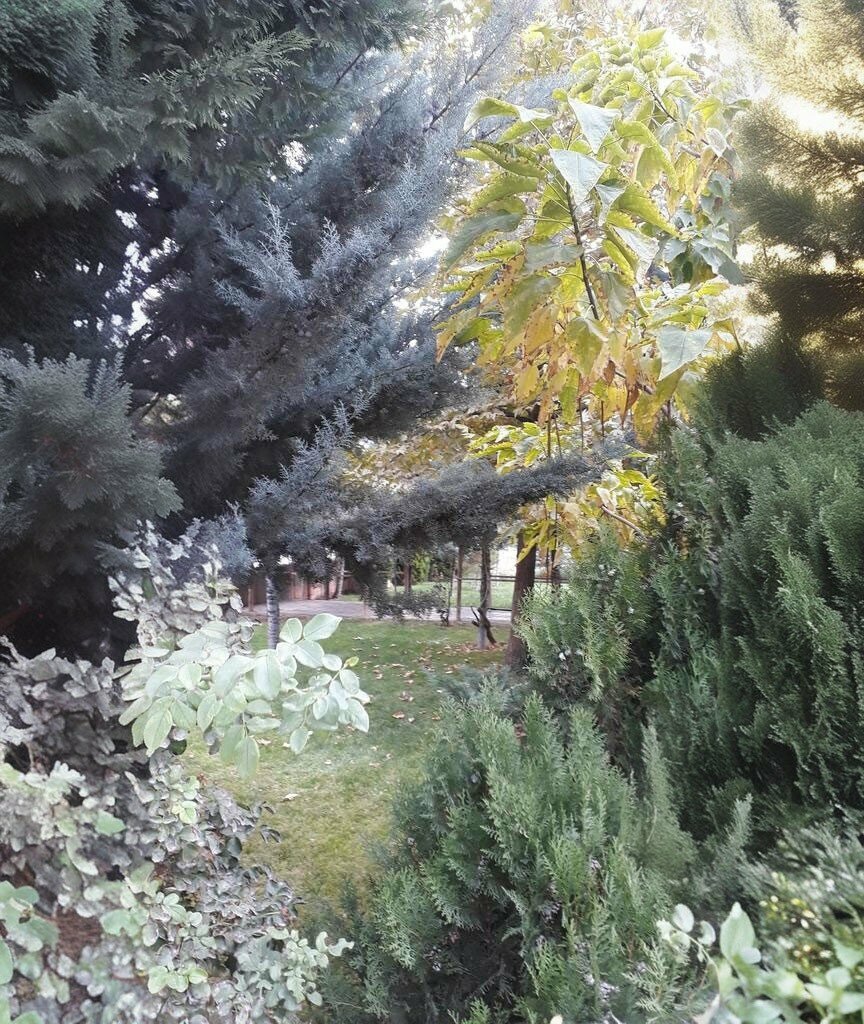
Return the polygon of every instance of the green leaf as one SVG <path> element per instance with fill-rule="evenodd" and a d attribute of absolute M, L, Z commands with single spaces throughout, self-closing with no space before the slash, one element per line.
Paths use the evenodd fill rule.
<path fill-rule="evenodd" d="M 672 916 L 672 923 L 683 932 L 688 933 L 692 931 L 695 924 L 694 916 L 691 910 L 685 904 L 679 904 L 675 906 Z"/>
<path fill-rule="evenodd" d="M 292 732 L 289 741 L 289 748 L 296 754 L 300 754 L 305 747 L 308 740 L 311 735 L 310 731 L 304 727 L 299 727 Z"/>
<path fill-rule="evenodd" d="M 311 668 L 320 668 L 323 664 L 324 652 L 322 647 L 315 641 L 304 637 L 296 646 L 294 654 L 297 660 L 301 664 Z"/>
<path fill-rule="evenodd" d="M 202 733 L 206 731 L 211 725 L 217 710 L 218 701 L 214 693 L 208 692 L 202 699 L 197 709 L 196 718 L 197 724 Z"/>
<path fill-rule="evenodd" d="M 453 237 L 444 258 L 444 268 L 452 268 L 461 257 L 472 245 L 493 232 L 508 233 L 514 230 L 520 223 L 526 211 L 524 203 L 514 197 L 496 202 L 484 211 L 466 219 L 461 225 Z"/>
<path fill-rule="evenodd" d="M 300 640 L 303 634 L 303 627 L 299 618 L 290 618 L 282 626 L 279 635 L 281 640 L 291 643 L 295 643 Z"/>
<path fill-rule="evenodd" d="M 597 183 L 608 166 L 590 156 L 569 150 L 552 150 L 551 155 L 554 164 L 570 188 L 573 205 L 578 206 L 587 198 L 591 190 Z"/>
<path fill-rule="evenodd" d="M 644 51 L 652 49 L 659 45 L 664 39 L 666 32 L 666 28 L 654 28 L 640 33 L 637 37 L 637 43 L 640 49 Z"/>
<path fill-rule="evenodd" d="M 238 745 L 245 735 L 245 731 L 242 725 L 236 723 L 227 729 L 220 745 L 220 759 L 225 763 L 229 763 L 234 757 L 235 752 Z"/>
<path fill-rule="evenodd" d="M 224 697 L 234 685 L 237 679 L 254 667 L 254 659 L 244 655 L 231 655 L 213 674 L 213 688 L 217 696 Z"/>
<path fill-rule="evenodd" d="M 573 98 L 569 98 L 569 103 L 575 114 L 583 133 L 591 148 L 592 152 L 596 153 L 608 135 L 612 125 L 621 112 L 616 109 L 606 108 L 582 102 Z"/>
<path fill-rule="evenodd" d="M 119 718 L 119 724 L 123 725 L 127 725 L 137 719 L 139 715 L 149 709 L 153 702 L 152 698 L 149 695 L 145 694 L 138 698 L 126 708 Z"/>
<path fill-rule="evenodd" d="M 473 127 L 479 120 L 492 116 L 507 116 L 514 117 L 518 116 L 516 106 L 506 101 L 492 97 L 484 97 L 476 102 L 467 116 L 462 129 L 466 131 Z"/>
<path fill-rule="evenodd" d="M 579 317 L 569 321 L 565 329 L 565 334 L 573 363 L 583 377 L 588 377 L 602 348 L 605 340 L 603 333 L 592 319 Z"/>
<path fill-rule="evenodd" d="M 100 922 L 102 928 L 107 934 L 115 936 L 120 935 L 124 930 L 128 932 L 133 924 L 131 916 L 127 910 L 121 909 L 115 909 L 107 913 L 101 917 Z"/>
<path fill-rule="evenodd" d="M 661 359 L 661 372 L 659 378 L 661 380 L 701 356 L 706 349 L 712 336 L 712 331 L 703 329 L 687 331 L 681 327 L 662 327 L 657 333 L 658 348 Z"/>
<path fill-rule="evenodd" d="M 282 681 L 282 668 L 275 651 L 267 650 L 257 655 L 253 672 L 253 679 L 256 687 L 263 697 L 273 701 L 281 691 Z"/>
<path fill-rule="evenodd" d="M 546 177 L 546 171 L 543 165 L 532 155 L 528 155 L 530 151 L 523 148 L 521 152 L 514 152 L 512 147 L 488 142 L 478 142 L 469 150 L 463 154 L 469 158 L 492 162 L 501 167 L 505 170 L 515 174 L 542 179 Z"/>
<path fill-rule="evenodd" d="M 13 963 L 10 949 L 5 941 L 0 938 L 0 985 L 8 984 L 11 980 L 13 975 Z"/>
<path fill-rule="evenodd" d="M 633 252 L 637 259 L 639 271 L 644 273 L 655 259 L 660 245 L 659 241 L 638 231 L 616 226 L 614 231 L 627 248 Z"/>
<path fill-rule="evenodd" d="M 242 778 L 251 778 L 257 770 L 259 762 L 259 745 L 253 737 L 247 736 L 238 743 L 235 753 L 235 762 Z"/>
<path fill-rule="evenodd" d="M 191 663 L 183 665 L 178 674 L 178 680 L 181 685 L 188 689 L 193 689 L 199 685 L 203 674 L 202 666 L 196 663 Z"/>
<path fill-rule="evenodd" d="M 847 945 L 835 939 L 834 944 L 835 951 L 840 962 L 843 966 L 851 970 L 855 968 L 864 958 L 864 950 Z"/>
<path fill-rule="evenodd" d="M 740 959 L 745 952 L 753 947 L 755 943 L 755 932 L 749 918 L 740 905 L 736 902 L 720 929 L 720 948 L 723 956 L 730 960 Z"/>
<path fill-rule="evenodd" d="M 142 735 L 147 753 L 151 754 L 160 747 L 167 738 L 174 724 L 170 709 L 167 704 L 152 708 L 148 715 L 144 726 Z"/>
<path fill-rule="evenodd" d="M 631 184 L 626 187 L 624 193 L 616 200 L 616 208 L 627 212 L 673 235 L 677 234 L 676 230 L 645 191 L 635 184 Z"/>
<path fill-rule="evenodd" d="M 95 823 L 95 829 L 99 834 L 107 836 L 113 836 L 124 830 L 125 826 L 122 820 L 101 809 L 97 815 Z"/>
<path fill-rule="evenodd" d="M 782 1014 L 782 1010 L 777 1004 L 765 999 L 758 999 L 749 1003 L 741 1017 L 742 1024 L 768 1024 L 779 1019 Z"/>
<path fill-rule="evenodd" d="M 471 214 L 503 199 L 515 195 L 535 192 L 538 186 L 538 179 L 521 175 L 504 172 L 498 174 L 493 181 L 479 191 L 471 201 L 470 208 Z"/>
<path fill-rule="evenodd" d="M 307 622 L 303 630 L 303 637 L 308 640 L 318 641 L 329 638 L 335 632 L 342 620 L 340 617 L 327 613 L 319 613 Z"/>
<path fill-rule="evenodd" d="M 504 327 L 509 334 L 514 335 L 522 329 L 531 314 L 537 306 L 543 305 L 551 293 L 559 284 L 555 278 L 545 275 L 536 274 L 527 277 L 519 281 L 506 297 Z"/>

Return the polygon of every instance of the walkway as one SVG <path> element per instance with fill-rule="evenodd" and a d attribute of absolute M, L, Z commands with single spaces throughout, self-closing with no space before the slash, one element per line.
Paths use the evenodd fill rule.
<path fill-rule="evenodd" d="M 327 612 L 346 619 L 376 620 L 375 612 L 360 601 L 330 600 L 304 600 L 282 601 L 280 605 L 280 614 L 282 619 L 293 617 L 306 618 L 322 612 Z M 491 623 L 509 623 L 511 618 L 510 612 L 502 610 L 491 610 L 488 615 Z M 261 603 L 250 610 L 253 617 L 262 620 L 266 619 L 266 607 Z M 463 605 L 462 614 L 462 624 L 471 625 L 473 620 L 471 609 Z M 437 621 L 437 617 L 434 613 L 426 619 L 433 623 Z M 451 624 L 455 624 L 455 610 L 451 610 Z M 407 614 L 405 618 L 419 618 Z"/>

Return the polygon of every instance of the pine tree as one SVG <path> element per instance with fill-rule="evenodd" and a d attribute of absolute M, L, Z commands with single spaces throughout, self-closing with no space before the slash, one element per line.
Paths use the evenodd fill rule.
<path fill-rule="evenodd" d="M 44 575 L 44 538 L 71 519 L 81 528 L 82 552 L 117 543 L 135 521 L 177 509 L 168 482 L 161 482 L 149 443 L 161 442 L 163 460 L 187 504 L 175 521 L 178 529 L 202 511 L 219 518 L 230 499 L 245 500 L 251 482 L 268 473 L 273 478 L 356 380 L 357 367 L 374 362 L 380 400 L 368 416 L 388 419 L 388 399 L 403 398 L 403 411 L 430 381 L 431 358 L 416 351 L 410 318 L 382 324 L 380 332 L 350 329 L 357 292 L 347 287 L 337 303 L 333 276 L 367 261 L 370 240 L 353 222 L 331 227 L 338 204 L 355 200 L 347 180 L 308 173 L 313 152 L 320 152 L 319 168 L 337 152 L 352 155 L 340 168 L 354 175 L 367 163 L 395 162 L 383 139 L 349 129 L 352 121 L 388 116 L 383 91 L 397 108 L 412 74 L 390 50 L 437 14 L 435 3 L 364 2 L 280 3 L 246 0 L 224 4 L 68 0 L 6 5 L 0 17 L 0 345 L 11 354 L 3 369 L 8 382 L 42 372 L 46 400 L 58 371 L 49 360 L 89 359 L 93 376 L 101 359 L 116 367 L 116 385 L 129 414 L 123 441 L 152 459 L 138 481 L 115 475 L 121 464 L 97 457 L 98 429 L 87 433 L 88 397 L 72 387 L 59 428 L 76 447 L 64 458 L 91 466 L 101 488 L 110 480 L 113 495 L 93 520 L 60 489 L 40 509 L 40 530 L 19 515 L 7 541 L 0 613 L 26 647 L 64 640 L 62 593 L 81 587 L 74 614 L 81 632 L 104 629 L 104 607 L 86 598 L 94 589 L 104 594 L 104 571 L 91 553 L 78 559 L 77 575 L 56 589 L 68 566 L 61 560 Z M 212 447 L 202 415 L 209 382 L 230 368 L 231 353 L 249 344 L 249 362 L 234 369 L 246 377 L 263 349 L 252 345 L 253 315 L 241 295 L 267 305 L 242 257 L 243 246 L 279 244 L 280 197 L 295 204 L 292 240 L 301 269 L 330 313 L 332 329 L 316 336 L 318 360 L 300 346 L 301 332 L 280 336 L 287 351 L 282 366 L 262 368 L 267 387 L 250 378 L 243 400 L 216 406 L 227 427 L 241 428 L 226 443 L 231 459 L 220 471 L 224 484 L 211 496 L 195 490 L 203 466 L 211 473 L 208 490 L 227 447 Z M 367 198 L 355 205 L 371 222 L 376 204 L 379 247 L 396 226 L 383 198 L 373 200 L 374 175 L 353 178 Z M 21 501 L 13 463 L 3 469 L 3 515 L 14 518 Z M 423 159 L 410 144 L 387 183 L 410 193 L 409 162 Z M 13 453 L 19 465 L 46 466 L 45 452 L 38 448 Z M 333 339 L 354 337 L 354 350 L 335 355 Z M 427 98 L 420 82 L 406 102 L 420 109 Z M 276 410 L 289 416 L 290 427 L 274 431 Z M 141 309 L 147 323 L 130 333 L 131 317 Z M 389 138 L 395 148 L 411 138 L 393 128 Z M 426 221 L 412 209 L 414 238 Z M 385 304 L 395 296 L 383 288 L 374 297 Z M 293 393 L 283 371 L 294 363 Z M 425 210 L 432 210 L 440 190 L 429 196 Z M 395 372 L 382 375 L 388 354 Z"/>
<path fill-rule="evenodd" d="M 739 38 L 771 87 L 768 100 L 759 102 L 738 126 L 739 146 L 748 170 L 737 189 L 738 200 L 755 228 L 761 254 L 752 267 L 760 287 L 757 309 L 776 318 L 776 331 L 783 345 L 799 351 L 818 368 L 826 394 L 850 408 L 864 408 L 864 331 L 864 288 L 860 168 L 864 157 L 864 12 L 857 0 L 801 0 L 785 10 L 770 0 L 733 0 L 728 6 Z"/>

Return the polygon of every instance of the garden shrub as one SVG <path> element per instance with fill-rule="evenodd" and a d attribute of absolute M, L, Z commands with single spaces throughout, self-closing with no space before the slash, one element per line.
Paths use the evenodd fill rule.
<path fill-rule="evenodd" d="M 645 1006 L 658 1019 L 692 1019 L 704 1024 L 733 1024 L 737 1022 L 818 1022 L 860 1021 L 864 1005 L 864 850 L 859 829 L 847 826 L 838 833 L 822 827 L 787 832 L 770 860 L 747 872 L 759 909 L 754 921 L 736 903 L 717 933 L 707 921 L 698 927 L 687 906 L 677 906 L 670 921 L 660 921 L 661 943 L 676 954 L 672 962 L 655 947 L 651 960 L 658 967 L 645 987 Z"/>
<path fill-rule="evenodd" d="M 130 569 L 114 583 L 117 613 L 137 625 L 138 647 L 129 652 L 135 667 L 60 658 L 52 649 L 30 659 L 8 645 L 3 653 L 0 698 L 0 1020 L 20 1024 L 112 1024 L 117 1021 L 199 1024 L 262 1024 L 291 1019 L 302 1006 L 319 1000 L 315 979 L 345 944 L 305 940 L 297 931 L 295 892 L 268 869 L 244 862 L 244 840 L 258 827 L 259 808 L 241 809 L 227 794 L 203 787 L 177 757 L 190 730 L 203 730 L 210 746 L 242 766 L 237 745 L 253 750 L 253 735 L 279 727 L 293 738 L 301 725 L 289 704 L 298 699 L 312 703 L 301 740 L 314 728 L 335 728 L 338 718 L 362 710 L 353 672 L 319 646 L 339 622 L 333 616 L 318 616 L 305 625 L 289 619 L 282 651 L 253 654 L 245 647 L 252 625 L 241 621 L 239 595 L 216 575 L 216 564 L 180 584 L 174 570 L 190 558 L 190 540 L 167 544 L 150 532 L 132 552 Z M 296 661 L 318 671 L 314 683 L 300 688 Z M 216 635 L 222 647 L 204 641 Z"/>
<path fill-rule="evenodd" d="M 864 756 L 860 741 L 864 719 L 864 417 L 818 403 L 793 422 L 757 440 L 676 431 L 658 473 L 667 497 L 667 525 L 640 551 L 615 551 L 602 542 L 574 564 L 571 581 L 557 594 L 535 601 L 524 632 L 532 661 L 530 672 L 544 693 L 560 689 L 562 699 L 582 701 L 595 712 L 616 758 L 628 768 L 638 764 L 640 740 L 632 721 L 653 722 L 676 784 L 685 826 L 704 836 L 728 821 L 735 801 L 752 791 L 757 825 L 766 841 L 773 825 L 826 812 L 835 805 L 862 807 Z"/>
<path fill-rule="evenodd" d="M 375 1018 L 417 1024 L 448 1021 L 479 1000 L 492 1020 L 546 1021 L 557 1012 L 570 1022 L 596 1021 L 608 1011 L 631 1024 L 637 1020 L 632 968 L 653 936 L 657 918 L 669 910 L 695 856 L 694 845 L 678 826 L 668 800 L 668 783 L 655 737 L 647 736 L 645 785 L 638 786 L 610 763 L 589 712 L 575 708 L 566 735 L 535 694 L 515 722 L 501 712 L 501 693 L 490 687 L 468 703 L 447 702 L 440 732 L 426 758 L 422 780 L 405 793 L 397 808 L 392 852 L 344 927 L 357 939 L 352 961 L 359 988 L 329 978 L 324 984 L 341 1021 Z M 356 1018 L 344 1015 L 349 1004 L 364 1007 Z"/>

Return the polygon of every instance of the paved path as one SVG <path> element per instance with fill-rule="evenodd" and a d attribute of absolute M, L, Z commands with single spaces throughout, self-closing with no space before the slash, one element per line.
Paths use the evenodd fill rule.
<path fill-rule="evenodd" d="M 282 619 L 292 617 L 306 618 L 322 612 L 327 612 L 346 619 L 356 619 L 375 620 L 376 616 L 371 608 L 359 601 L 333 600 L 302 600 L 284 601 L 280 603 L 280 611 Z M 491 610 L 488 615 L 491 623 L 510 623 L 510 611 Z M 266 607 L 262 604 L 249 609 L 254 618 L 264 620 L 266 616 Z M 469 607 L 463 605 L 462 614 L 462 624 L 473 624 L 472 614 Z M 428 621 L 434 622 L 438 619 L 434 613 L 428 617 Z M 455 612 L 451 610 L 451 623 L 455 623 Z M 417 618 L 417 616 L 406 615 L 406 618 Z"/>

